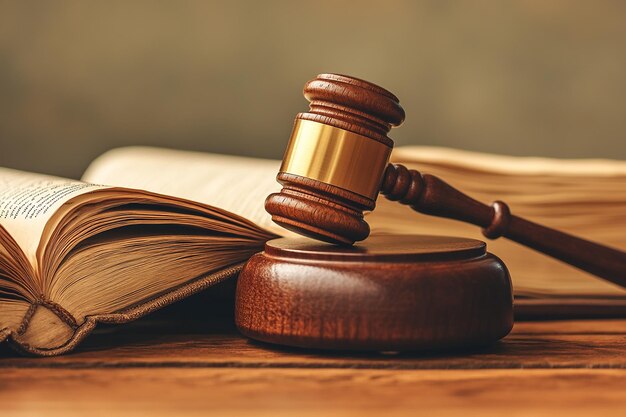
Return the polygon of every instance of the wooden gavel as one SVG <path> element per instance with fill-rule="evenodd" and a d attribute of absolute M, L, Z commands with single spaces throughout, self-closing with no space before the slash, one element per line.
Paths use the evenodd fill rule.
<path fill-rule="evenodd" d="M 404 121 L 405 114 L 396 96 L 384 89 L 363 80 L 336 74 L 322 74 L 305 84 L 304 95 L 310 102 L 310 111 L 296 116 L 293 132 L 277 180 L 284 186 L 279 193 L 272 194 L 266 199 L 265 207 L 277 224 L 303 235 L 333 243 L 350 245 L 369 236 L 369 227 L 363 218 L 363 212 L 373 210 L 379 191 L 388 198 L 410 206 L 421 213 L 454 219 L 474 224 L 483 228 L 483 233 L 487 238 L 494 239 L 503 236 L 626 288 L 626 253 L 540 225 L 511 214 L 505 202 L 497 201 L 488 206 L 473 199 L 455 189 L 437 177 L 408 169 L 401 165 L 388 163 L 394 143 L 387 135 L 391 127 L 400 125 Z"/>

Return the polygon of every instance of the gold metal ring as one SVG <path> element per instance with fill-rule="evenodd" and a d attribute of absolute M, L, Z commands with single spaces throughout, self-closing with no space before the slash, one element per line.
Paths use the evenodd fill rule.
<path fill-rule="evenodd" d="M 348 190 L 373 200 L 377 197 L 392 148 L 373 139 L 339 128 L 308 120 L 297 119 L 286 151 L 280 171 L 309 178 Z"/>

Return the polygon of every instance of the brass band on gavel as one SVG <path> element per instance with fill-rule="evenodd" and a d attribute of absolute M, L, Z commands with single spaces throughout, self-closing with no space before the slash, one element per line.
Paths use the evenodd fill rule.
<path fill-rule="evenodd" d="M 286 173 L 302 176 L 345 189 L 375 201 L 378 194 L 386 166 L 388 163 L 392 148 L 382 143 L 367 137 L 336 127 L 308 120 L 297 119 L 286 151 L 280 171 Z"/>

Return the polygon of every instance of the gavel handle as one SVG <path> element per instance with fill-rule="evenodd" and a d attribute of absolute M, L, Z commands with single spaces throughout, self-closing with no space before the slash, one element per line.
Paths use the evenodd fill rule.
<path fill-rule="evenodd" d="M 621 251 L 570 235 L 532 222 L 511 214 L 505 202 L 497 201 L 488 206 L 465 195 L 437 177 L 408 169 L 401 165 L 394 164 L 387 167 L 381 188 L 381 193 L 391 200 L 407 204 L 420 213 L 453 219 L 474 224 L 483 228 L 483 233 L 487 238 L 494 239 L 503 236 L 538 251 L 626 288 L 626 252 Z"/>

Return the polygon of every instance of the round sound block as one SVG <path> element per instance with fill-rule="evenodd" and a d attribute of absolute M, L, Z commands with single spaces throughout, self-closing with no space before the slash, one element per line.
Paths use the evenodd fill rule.
<path fill-rule="evenodd" d="M 283 238 L 266 242 L 265 251 L 252 257 L 241 272 L 236 293 L 236 323 L 241 332 L 252 339 L 284 345 L 310 348 L 388 351 L 408 351 L 472 347 L 490 344 L 507 335 L 513 326 L 512 292 L 509 273 L 501 260 L 486 251 L 485 243 L 477 240 L 451 237 L 411 235 L 376 235 L 352 247 L 342 247 L 302 238 Z"/>

